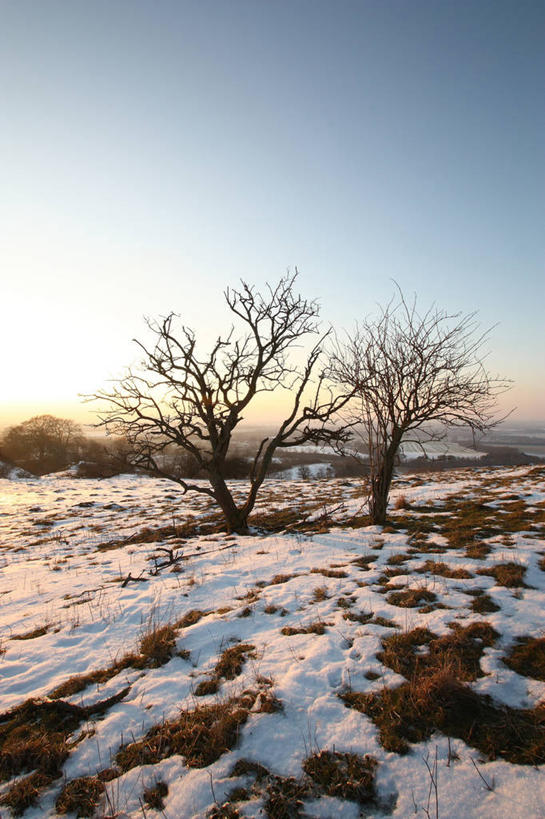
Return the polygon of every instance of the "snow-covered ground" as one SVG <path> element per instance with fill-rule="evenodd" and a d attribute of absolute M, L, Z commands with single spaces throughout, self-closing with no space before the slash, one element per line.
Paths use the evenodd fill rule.
<path fill-rule="evenodd" d="M 486 453 L 465 447 L 456 442 L 445 440 L 440 441 L 416 442 L 407 442 L 402 444 L 400 448 L 400 453 L 403 460 L 411 460 L 417 458 L 425 457 L 433 460 L 446 457 L 472 459 L 477 460 L 485 456 Z"/>
<path fill-rule="evenodd" d="M 0 651 L 0 711 L 7 712 L 30 698 L 44 698 L 70 677 L 107 668 L 138 646 L 143 634 L 166 623 L 177 624 L 193 609 L 204 613 L 192 625 L 176 626 L 176 652 L 160 667 L 125 667 L 103 684 L 91 684 L 64 700 L 84 707 L 128 689 L 122 699 L 80 731 L 59 777 L 46 787 L 24 815 L 28 817 L 56 816 L 55 802 L 63 785 L 76 777 L 91 776 L 114 766 L 119 747 L 194 707 L 225 702 L 247 690 L 269 694 L 281 703 L 281 710 L 263 711 L 255 703 L 231 747 L 205 768 L 186 765 L 183 754 L 168 755 L 156 764 L 138 765 L 108 781 L 97 815 L 136 817 L 266 816 L 266 795 L 245 776 L 232 776 L 238 759 L 265 765 L 271 776 L 303 778 L 303 760 L 322 750 L 376 757 L 376 800 L 364 806 L 325 793 L 304 797 L 298 813 L 278 813 L 282 816 L 332 817 L 436 815 L 435 793 L 428 768 L 437 755 L 438 816 L 445 817 L 545 817 L 545 767 L 488 760 L 475 748 L 437 733 L 427 741 L 412 744 L 406 756 L 384 749 L 372 718 L 345 706 L 339 695 L 346 691 L 375 692 L 401 684 L 405 678 L 377 660 L 382 640 L 399 630 L 406 632 L 422 625 L 438 635 L 449 634 L 449 623 L 489 622 L 501 636 L 494 646 L 485 648 L 481 664 L 484 675 L 471 686 L 514 708 L 533 707 L 545 697 L 545 682 L 519 675 L 501 661 L 516 635 L 543 636 L 545 576 L 538 563 L 545 550 L 543 527 L 485 538 L 492 550 L 486 559 L 471 558 L 458 548 L 439 555 L 418 553 L 404 528 L 384 532 L 380 527 L 349 528 L 345 522 L 362 511 L 357 481 L 266 482 L 256 514 L 295 507 L 311 521 L 329 513 L 328 531 L 232 536 L 220 533 L 168 537 L 180 526 L 207 516 L 212 505 L 205 496 L 181 496 L 173 483 L 141 477 L 121 476 L 104 481 L 51 477 L 29 480 L 0 480 Z M 405 477 L 392 492 L 392 518 L 435 505 L 438 513 L 446 499 L 485 499 L 492 509 L 514 495 L 532 510 L 545 501 L 544 472 L 525 468 L 460 470 L 434 478 Z M 222 653 L 240 641 L 251 645 L 240 673 L 232 679 L 220 678 L 218 692 L 197 697 L 198 683 L 209 680 Z M 427 588 L 442 607 L 403 608 L 388 601 L 380 581 L 386 568 L 402 588 Z M 478 568 L 512 560 L 526 569 L 525 587 L 507 589 L 490 576 L 476 576 Z M 467 580 L 413 572 L 429 557 L 467 571 Z M 143 802 L 143 792 L 160 779 L 169 787 L 162 811 Z M 499 609 L 489 614 L 473 614 L 471 590 L 485 589 Z M 248 798 L 218 812 L 236 786 L 246 787 Z M 154 573 L 154 566 L 167 555 L 166 547 L 178 561 Z M 0 800 L 15 782 L 0 783 Z M 369 618 L 350 619 L 346 612 L 369 613 Z M 399 564 L 389 559 L 401 553 L 407 555 Z M 368 556 L 367 567 L 353 561 Z M 439 533 L 432 540 L 446 543 Z"/>

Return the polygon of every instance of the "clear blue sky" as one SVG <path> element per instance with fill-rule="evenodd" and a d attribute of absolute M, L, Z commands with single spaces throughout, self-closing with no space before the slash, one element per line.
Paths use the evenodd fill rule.
<path fill-rule="evenodd" d="M 346 328 L 390 296 L 394 277 L 405 291 L 453 311 L 478 311 L 484 325 L 500 322 L 491 339 L 490 366 L 518 382 L 510 400 L 519 406 L 518 417 L 545 418 L 545 274 L 545 142 L 545 3 L 529 0 L 335 1 L 305 0 L 181 0 L 5 1 L 1 2 L 0 61 L 2 116 L 0 139 L 1 410 L 6 420 L 49 409 L 74 415 L 77 393 L 94 390 L 134 357 L 129 338 L 142 333 L 142 316 L 175 310 L 206 335 L 224 326 L 221 291 L 241 277 L 258 284 L 276 279 L 289 267 L 299 266 L 301 291 L 322 301 L 324 318 Z"/>

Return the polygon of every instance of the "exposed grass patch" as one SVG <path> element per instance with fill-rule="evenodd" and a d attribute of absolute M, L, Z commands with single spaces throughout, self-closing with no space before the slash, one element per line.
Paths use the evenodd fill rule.
<path fill-rule="evenodd" d="M 491 550 L 491 545 L 481 542 L 477 543 L 472 543 L 467 546 L 465 550 L 465 554 L 468 558 L 477 560 L 481 560 L 485 558 L 490 554 Z"/>
<path fill-rule="evenodd" d="M 382 676 L 380 673 L 375 672 L 371 670 L 367 670 L 364 675 L 366 679 L 370 681 L 374 681 L 378 679 Z"/>
<path fill-rule="evenodd" d="M 507 562 L 494 565 L 494 566 L 478 570 L 476 574 L 493 577 L 496 580 L 497 584 L 508 588 L 525 586 L 524 579 L 526 567 L 513 562 Z"/>
<path fill-rule="evenodd" d="M 176 630 L 171 624 L 160 626 L 152 625 L 142 636 L 139 647 L 140 657 L 144 667 L 156 668 L 166 664 L 171 658 L 174 652 L 176 641 Z"/>
<path fill-rule="evenodd" d="M 283 777 L 270 775 L 265 790 L 264 808 L 268 819 L 297 819 L 302 816 L 303 800 L 310 795 L 308 785 L 300 780 L 290 777 Z"/>
<path fill-rule="evenodd" d="M 343 619 L 353 622 L 357 622 L 361 624 L 365 624 L 370 622 L 373 617 L 373 612 L 356 612 L 349 610 L 343 613 Z"/>
<path fill-rule="evenodd" d="M 271 579 L 267 585 L 278 585 L 283 584 L 294 578 L 300 576 L 296 572 L 291 574 L 277 574 Z"/>
<path fill-rule="evenodd" d="M 220 684 L 220 680 L 214 677 L 212 677 L 200 681 L 197 685 L 194 690 L 194 696 L 206 696 L 211 695 L 217 692 Z"/>
<path fill-rule="evenodd" d="M 207 612 L 200 610 L 196 609 L 192 609 L 185 614 L 179 619 L 175 622 L 174 627 L 178 629 L 182 628 L 186 628 L 191 626 L 197 623 L 202 617 L 206 616 Z"/>
<path fill-rule="evenodd" d="M 42 790 L 50 784 L 52 777 L 39 771 L 35 771 L 19 780 L 9 787 L 0 799 L 0 805 L 4 805 L 10 808 L 14 816 L 19 816 L 23 814 L 27 808 L 35 804 L 39 799 Z"/>
<path fill-rule="evenodd" d="M 125 669 L 131 668 L 138 669 L 159 667 L 169 661 L 174 653 L 176 642 L 176 630 L 174 626 L 168 624 L 163 626 L 152 626 L 143 633 L 140 641 L 138 653 L 134 652 L 129 653 L 114 662 L 111 666 L 79 675 L 74 675 L 47 694 L 51 699 L 59 699 L 82 691 L 91 684 L 104 684 Z"/>
<path fill-rule="evenodd" d="M 365 555 L 359 557 L 352 561 L 352 564 L 356 566 L 363 571 L 368 571 L 370 568 L 370 564 L 374 563 L 377 559 L 377 555 Z"/>
<path fill-rule="evenodd" d="M 545 637 L 537 638 L 533 638 L 529 636 L 523 636 L 518 638 L 503 661 L 507 666 L 521 675 L 535 679 L 545 681 Z"/>
<path fill-rule="evenodd" d="M 370 622 L 373 624 L 388 628 L 393 628 L 397 629 L 400 627 L 391 619 L 380 615 L 378 616 L 374 616 Z"/>
<path fill-rule="evenodd" d="M 242 696 L 231 698 L 217 704 L 198 706 L 194 710 L 182 711 L 176 719 L 165 722 L 149 730 L 143 739 L 122 746 L 116 756 L 117 765 L 124 772 L 143 764 L 154 764 L 175 754 L 181 755 L 188 767 L 203 768 L 215 762 L 221 755 L 235 746 L 240 729 L 245 722 L 256 699 L 256 692 L 245 692 Z"/>
<path fill-rule="evenodd" d="M 451 633 L 440 637 L 424 628 L 416 628 L 411 631 L 392 635 L 382 640 L 383 651 L 377 655 L 378 659 L 393 670 L 409 678 L 437 672 L 444 668 L 455 666 L 457 677 L 465 681 L 474 680 L 483 675 L 480 665 L 480 659 L 485 647 L 494 645 L 499 635 L 488 622 L 475 622 L 466 627 L 454 623 Z M 427 653 L 421 653 L 424 646 L 428 649 Z"/>
<path fill-rule="evenodd" d="M 387 564 L 393 566 L 397 566 L 407 561 L 410 557 L 412 556 L 406 553 L 398 553 L 390 556 L 387 561 Z"/>
<path fill-rule="evenodd" d="M 12 635 L 11 640 L 28 640 L 37 638 L 44 635 L 49 631 L 49 627 L 47 624 L 24 633 Z"/>
<path fill-rule="evenodd" d="M 58 814 L 74 813 L 78 817 L 92 817 L 105 789 L 103 781 L 97 776 L 90 776 L 88 777 L 80 777 L 70 781 L 65 785 L 56 801 L 55 808 Z"/>
<path fill-rule="evenodd" d="M 500 610 L 501 607 L 495 603 L 491 597 L 481 588 L 465 592 L 470 593 L 474 598 L 471 603 L 471 610 L 475 613 L 492 613 Z"/>
<path fill-rule="evenodd" d="M 125 697 L 129 689 L 125 688 L 119 694 L 86 707 L 75 706 L 63 701 L 54 702 L 30 699 L 10 711 L 0 714 L 0 781 L 6 781 L 25 772 L 34 772 L 14 784 L 2 797 L 0 803 L 8 805 L 17 813 L 36 802 L 42 789 L 61 775 L 63 765 L 76 741 L 70 742 L 69 738 L 83 721 L 102 714 Z"/>
<path fill-rule="evenodd" d="M 499 757 L 518 764 L 542 764 L 545 760 L 545 707 L 541 705 L 533 709 L 515 709 L 495 703 L 489 696 L 476 693 L 466 683 L 482 675 L 480 660 L 485 646 L 493 645 L 499 635 L 487 622 L 477 622 L 465 627 L 452 625 L 452 633 L 439 637 L 422 628 L 383 639 L 383 652 L 376 656 L 386 665 L 409 679 L 397 688 L 370 694 L 349 691 L 341 696 L 346 704 L 370 716 L 379 729 L 381 743 L 388 750 L 406 754 L 410 744 L 427 740 L 435 730 L 459 738 L 491 759 Z"/>
<path fill-rule="evenodd" d="M 271 819 L 296 819 L 303 816 L 303 800 L 324 795 L 355 801 L 362 805 L 373 801 L 375 797 L 374 777 L 377 763 L 371 756 L 323 751 L 307 758 L 303 763 L 304 776 L 298 778 L 277 776 L 259 763 L 244 759 L 238 761 L 231 770 L 230 777 L 247 777 L 253 780 L 251 787 L 239 787 L 230 792 L 228 802 L 222 808 L 237 802 L 243 802 L 253 797 L 263 798 L 265 815 Z"/>
<path fill-rule="evenodd" d="M 322 602 L 329 598 L 328 590 L 326 586 L 320 586 L 314 588 L 313 593 L 313 598 L 314 602 Z"/>
<path fill-rule="evenodd" d="M 311 570 L 311 574 L 320 574 L 325 577 L 332 578 L 345 578 L 349 576 L 346 571 L 328 568 L 315 568 Z"/>
<path fill-rule="evenodd" d="M 434 575 L 442 576 L 447 578 L 468 579 L 473 576 L 470 572 L 465 569 L 461 568 L 456 569 L 443 562 L 439 562 L 429 559 L 421 566 L 416 568 L 414 571 L 421 574 L 428 573 Z"/>
<path fill-rule="evenodd" d="M 281 629 L 281 633 L 286 636 L 291 636 L 301 634 L 310 634 L 323 635 L 326 629 L 330 624 L 323 621 L 317 621 L 305 627 L 296 627 L 286 626 Z"/>
<path fill-rule="evenodd" d="M 215 667 L 214 672 L 216 676 L 229 680 L 233 679 L 240 674 L 244 663 L 249 658 L 256 658 L 255 646 L 247 643 L 242 643 L 231 647 L 225 650 L 220 657 Z"/>
<path fill-rule="evenodd" d="M 436 594 L 427 589 L 421 588 L 412 588 L 401 591 L 392 591 L 386 598 L 387 602 L 398 607 L 409 608 L 413 608 L 425 603 L 434 603 L 437 599 Z"/>
<path fill-rule="evenodd" d="M 154 809 L 162 811 L 164 808 L 164 800 L 168 793 L 169 789 L 167 784 L 160 780 L 152 786 L 145 789 L 143 793 L 143 800 L 145 804 Z"/>
<path fill-rule="evenodd" d="M 374 800 L 376 794 L 374 779 L 378 761 L 370 755 L 362 756 L 352 753 L 342 753 L 327 751 L 322 751 L 305 759 L 302 767 L 305 772 L 320 788 L 326 794 L 333 797 L 355 801 L 362 805 Z"/>
<path fill-rule="evenodd" d="M 248 658 L 256 658 L 255 646 L 245 643 L 241 643 L 226 649 L 221 655 L 210 678 L 201 681 L 195 689 L 194 694 L 197 696 L 203 696 L 216 693 L 221 683 L 221 679 L 231 680 L 240 674 L 244 664 Z"/>
<path fill-rule="evenodd" d="M 347 705 L 361 711 L 371 717 L 379 729 L 380 741 L 385 749 L 403 754 L 409 750 L 409 743 L 421 742 L 430 738 L 434 731 L 440 731 L 445 735 L 462 739 L 466 744 L 477 749 L 490 759 L 503 758 L 512 763 L 537 765 L 545 763 L 545 711 L 541 706 L 534 709 L 516 709 L 496 704 L 489 696 L 478 694 L 458 679 L 452 668 L 445 667 L 430 674 L 417 677 L 395 689 L 385 689 L 377 694 L 347 693 L 342 697 Z"/>

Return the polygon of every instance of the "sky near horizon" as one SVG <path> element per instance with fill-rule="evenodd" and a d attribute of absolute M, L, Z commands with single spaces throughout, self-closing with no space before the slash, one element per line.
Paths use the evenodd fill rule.
<path fill-rule="evenodd" d="M 298 266 L 300 291 L 321 301 L 323 321 L 347 329 L 392 296 L 394 279 L 424 307 L 433 302 L 451 312 L 477 312 L 484 327 L 497 324 L 490 338 L 488 366 L 516 383 L 503 406 L 517 406 L 516 419 L 545 420 L 545 190 L 543 81 L 545 74 L 545 5 L 539 0 L 392 0 L 323 2 L 319 0 L 177 0 L 93 0 L 0 0 L 0 63 L 2 111 L 0 134 L 0 426 L 46 411 L 84 420 L 90 417 L 77 394 L 93 392 L 137 357 L 131 338 L 145 336 L 143 317 L 176 312 L 206 340 L 230 325 L 221 292 L 241 278 L 261 286 Z M 264 418 L 275 413 L 273 404 L 259 407 Z"/>

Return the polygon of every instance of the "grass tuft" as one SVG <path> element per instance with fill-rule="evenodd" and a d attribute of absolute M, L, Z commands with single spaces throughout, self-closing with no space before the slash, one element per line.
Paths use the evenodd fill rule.
<path fill-rule="evenodd" d="M 333 797 L 355 801 L 362 805 L 371 801 L 376 797 L 374 780 L 377 763 L 376 759 L 369 755 L 363 756 L 353 753 L 342 753 L 327 751 L 322 751 L 307 758 L 303 763 L 303 770 L 320 788 L 326 794 Z"/>
<path fill-rule="evenodd" d="M 168 794 L 169 789 L 167 784 L 159 779 L 153 786 L 145 789 L 143 793 L 143 802 L 151 808 L 158 810 L 163 811 L 164 807 L 164 799 Z"/>
<path fill-rule="evenodd" d="M 80 777 L 70 781 L 65 785 L 56 801 L 55 808 L 58 814 L 74 813 L 78 817 L 90 817 L 94 815 L 97 806 L 104 791 L 105 787 L 103 782 L 99 777 Z"/>
<path fill-rule="evenodd" d="M 181 712 L 178 718 L 163 723 L 150 729 L 143 739 L 122 746 L 116 756 L 117 764 L 123 772 L 144 764 L 154 764 L 168 757 L 178 754 L 182 756 L 187 767 L 203 768 L 213 763 L 224 753 L 234 747 L 237 741 L 240 729 L 246 721 L 256 698 L 255 693 L 248 692 L 239 697 L 233 697 L 222 702 L 210 705 L 198 706 L 195 709 Z"/>
<path fill-rule="evenodd" d="M 499 563 L 494 566 L 478 570 L 477 574 L 495 578 L 497 584 L 508 588 L 525 586 L 524 579 L 526 567 L 513 562 Z"/>
<path fill-rule="evenodd" d="M 502 660 L 507 666 L 521 675 L 535 679 L 545 681 L 545 637 L 537 638 L 533 638 L 529 636 L 522 636 L 517 638 L 516 642 L 512 647 L 508 655 Z"/>
<path fill-rule="evenodd" d="M 427 589 L 421 588 L 413 588 L 400 591 L 392 591 L 386 598 L 387 602 L 398 607 L 409 608 L 413 608 L 425 603 L 434 603 L 437 599 L 436 594 Z"/>

